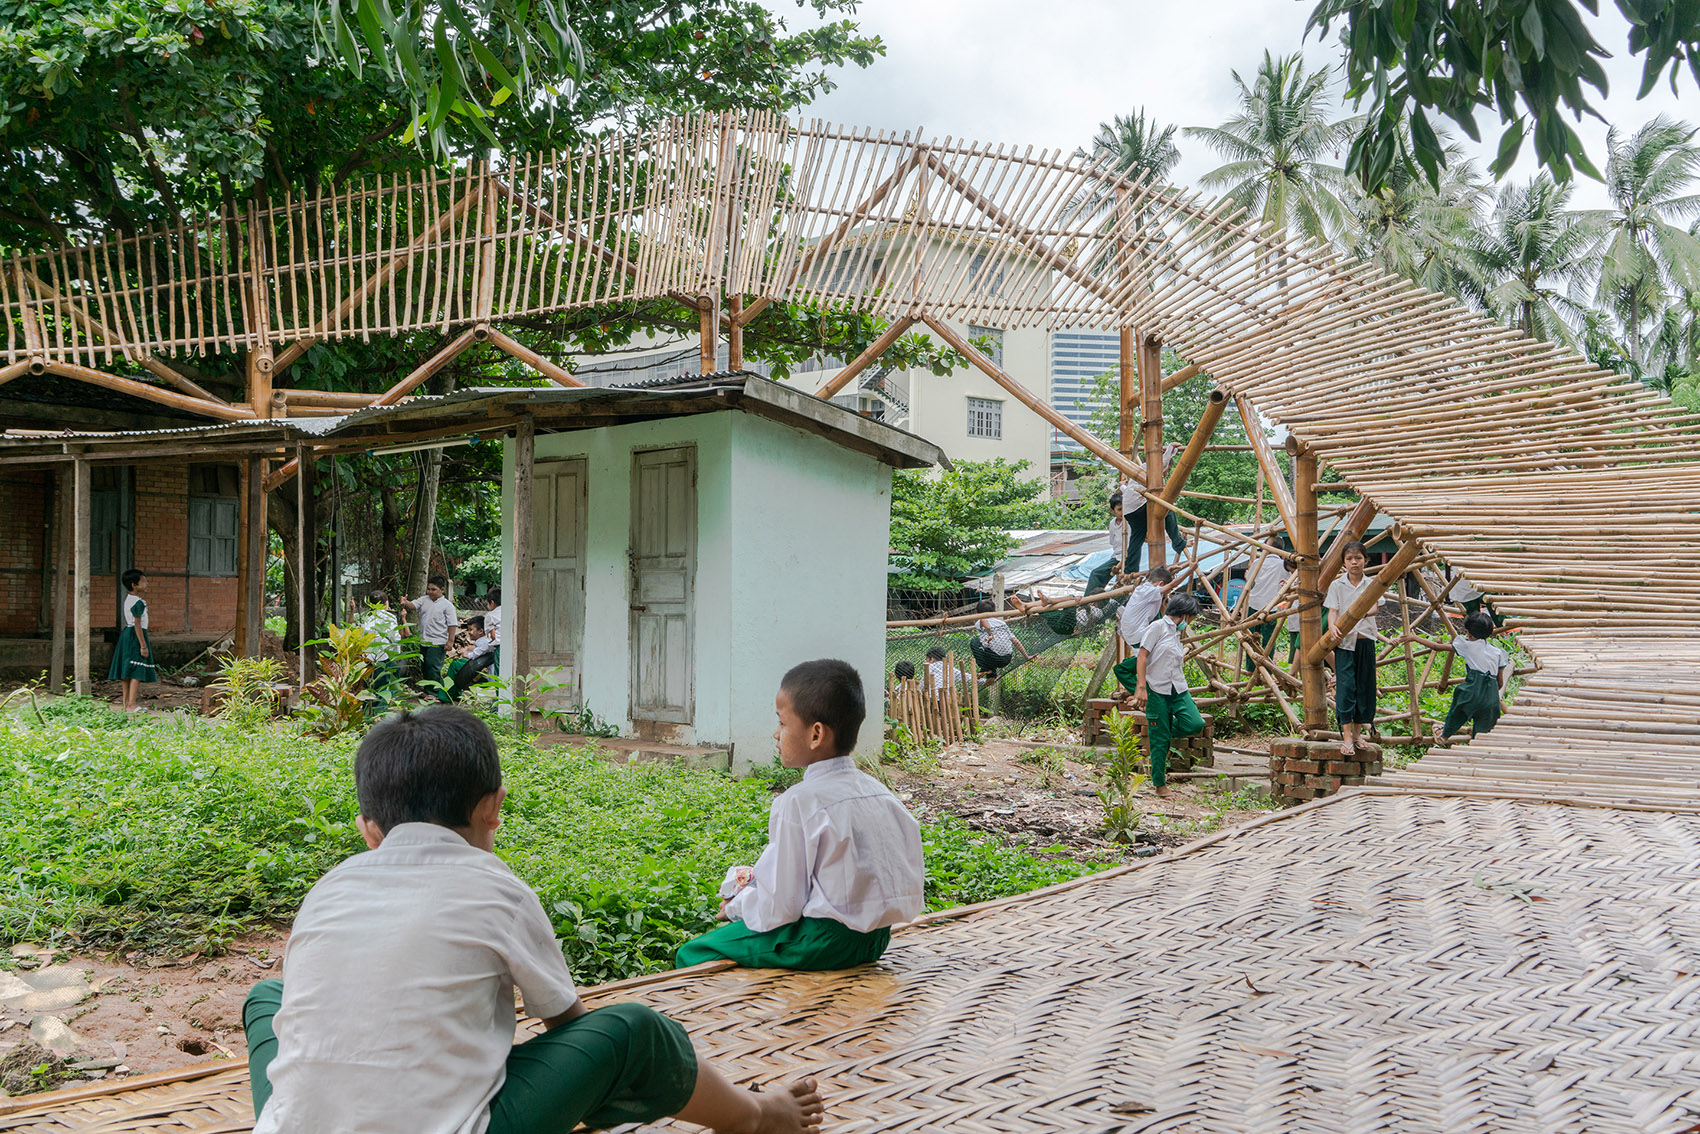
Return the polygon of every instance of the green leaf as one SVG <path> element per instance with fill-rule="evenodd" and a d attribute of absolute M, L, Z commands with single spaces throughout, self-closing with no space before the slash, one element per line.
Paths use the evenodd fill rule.
<path fill-rule="evenodd" d="M 1497 155 L 1488 168 L 1495 177 L 1503 177 L 1515 162 L 1523 142 L 1525 129 L 1523 119 L 1518 118 L 1502 133 Z"/>

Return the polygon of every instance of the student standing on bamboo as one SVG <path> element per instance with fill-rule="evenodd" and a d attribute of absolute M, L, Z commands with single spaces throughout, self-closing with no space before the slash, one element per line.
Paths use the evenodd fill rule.
<path fill-rule="evenodd" d="M 1376 647 L 1378 639 L 1374 609 L 1353 625 L 1344 624 L 1344 614 L 1374 581 L 1366 572 L 1367 554 L 1363 542 L 1353 541 L 1345 544 L 1342 561 L 1343 569 L 1330 585 L 1325 598 L 1330 628 L 1322 640 L 1334 650 L 1336 682 L 1336 710 L 1341 736 L 1342 755 L 1352 755 L 1363 741 L 1362 726 L 1373 725 L 1376 709 Z"/>
<path fill-rule="evenodd" d="M 1182 637 L 1190 619 L 1199 615 L 1199 602 L 1189 593 L 1180 593 L 1168 599 L 1165 615 L 1145 628 L 1136 657 L 1134 703 L 1146 716 L 1151 779 L 1157 796 L 1166 799 L 1171 793 L 1166 785 L 1167 755 L 1173 740 L 1202 733 L 1205 722 L 1190 694 L 1184 670 L 1186 652 Z M 1126 686 L 1127 680 L 1123 673 L 1124 661 L 1116 666 L 1116 675 Z"/>

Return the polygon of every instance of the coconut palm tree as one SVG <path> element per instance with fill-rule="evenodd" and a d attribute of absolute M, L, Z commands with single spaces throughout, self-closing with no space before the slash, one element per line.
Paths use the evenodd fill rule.
<path fill-rule="evenodd" d="M 1148 119 L 1142 109 L 1127 116 L 1115 115 L 1109 123 L 1101 123 L 1089 149 L 1077 149 L 1076 157 L 1101 167 L 1105 172 L 1148 184 L 1160 183 L 1180 160 L 1180 153 L 1174 142 L 1176 126 L 1160 126 L 1155 119 Z M 1066 207 L 1064 218 L 1096 217 L 1112 208 L 1115 194 L 1113 185 L 1099 180 L 1082 191 Z"/>
<path fill-rule="evenodd" d="M 1598 240 L 1590 251 L 1597 268 L 1596 303 L 1614 312 L 1621 321 L 1632 362 L 1646 370 L 1648 322 L 1656 320 L 1669 295 L 1678 289 L 1700 289 L 1700 241 L 1674 221 L 1700 217 L 1700 196 L 1693 192 L 1700 167 L 1700 146 L 1694 142 L 1695 128 L 1659 115 L 1626 139 L 1614 128 L 1608 131 L 1606 185 L 1612 207 L 1589 215 L 1598 230 Z"/>
<path fill-rule="evenodd" d="M 1209 143 L 1227 162 L 1198 179 L 1204 188 L 1218 189 L 1261 221 L 1322 241 L 1331 240 L 1349 224 L 1351 212 L 1343 197 L 1345 174 L 1335 163 L 1360 124 L 1357 118 L 1331 122 L 1330 72 L 1307 71 L 1299 54 L 1276 58 L 1267 51 L 1251 85 L 1236 72 L 1232 75 L 1239 88 L 1240 110 L 1218 127 L 1188 127 L 1184 133 Z"/>
<path fill-rule="evenodd" d="M 1392 275 L 1404 277 L 1428 289 L 1461 296 L 1471 292 L 1469 277 L 1471 265 L 1465 249 L 1471 241 L 1486 192 L 1481 177 L 1455 141 L 1442 138 L 1447 160 L 1438 189 L 1409 164 L 1397 163 L 1382 190 L 1368 194 L 1349 180 L 1346 198 L 1353 212 L 1353 223 L 1343 236 L 1344 250 Z"/>
<path fill-rule="evenodd" d="M 1578 296 L 1585 285 L 1586 251 L 1598 239 L 1585 214 L 1572 213 L 1567 208 L 1574 186 L 1569 182 L 1558 186 L 1545 171 L 1525 185 L 1510 184 L 1501 188 L 1490 221 L 1463 247 L 1470 269 L 1462 281 L 1464 294 L 1495 315 L 1533 337 L 1577 346 L 1589 312 Z"/>

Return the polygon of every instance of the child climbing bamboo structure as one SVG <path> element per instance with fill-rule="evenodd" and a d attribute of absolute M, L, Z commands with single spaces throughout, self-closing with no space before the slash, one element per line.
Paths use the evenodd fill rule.
<path fill-rule="evenodd" d="M 1487 611 L 1478 608 L 1464 619 L 1465 635 L 1454 635 L 1448 647 L 1465 662 L 1466 674 L 1465 681 L 1454 690 L 1451 705 L 1444 724 L 1435 728 L 1436 740 L 1446 741 L 1468 724 L 1476 737 L 1488 732 L 1496 725 L 1503 710 L 1503 699 L 1511 674 L 1511 657 L 1505 650 L 1490 641 L 1495 629 L 1493 618 Z"/>
<path fill-rule="evenodd" d="M 1144 630 L 1136 654 L 1113 667 L 1116 678 L 1132 696 L 1133 705 L 1146 715 L 1151 780 L 1157 797 L 1168 798 L 1171 793 L 1166 784 L 1168 753 L 1173 739 L 1196 735 L 1204 730 L 1205 722 L 1190 693 L 1184 671 L 1186 651 L 1182 638 L 1189 621 L 1199 613 L 1199 604 L 1191 594 L 1181 593 L 1168 599 L 1164 617 L 1150 623 Z"/>
<path fill-rule="evenodd" d="M 722 888 L 722 914 L 730 923 L 684 944 L 676 954 L 679 968 L 723 958 L 751 968 L 842 969 L 877 960 L 889 943 L 892 927 L 923 912 L 924 865 L 918 822 L 888 788 L 856 768 L 851 754 L 866 712 L 860 675 L 843 661 L 821 660 L 800 664 L 785 674 L 775 701 L 778 726 L 774 734 L 783 766 L 804 769 L 803 780 L 772 803 L 768 843 L 753 867 L 732 867 Z"/>

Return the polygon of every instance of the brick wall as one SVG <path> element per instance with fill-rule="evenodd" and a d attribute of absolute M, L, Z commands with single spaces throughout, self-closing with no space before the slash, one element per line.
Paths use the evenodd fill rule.
<path fill-rule="evenodd" d="M 48 536 L 47 509 L 52 477 L 46 472 L 0 471 L 0 634 L 34 634 L 40 629 L 41 619 L 43 549 Z"/>
<path fill-rule="evenodd" d="M 205 577 L 188 575 L 188 469 L 187 465 L 137 465 L 134 478 L 133 557 L 135 566 L 147 574 L 150 631 L 163 634 L 192 633 L 214 636 L 234 627 L 237 585 L 234 577 Z M 4 472 L 0 474 L 0 635 L 33 635 L 49 633 L 51 622 L 42 611 L 43 566 L 51 564 L 49 513 L 52 497 L 52 473 Z M 114 575 L 96 575 L 91 578 L 91 624 L 96 630 L 116 626 L 119 583 Z"/>

